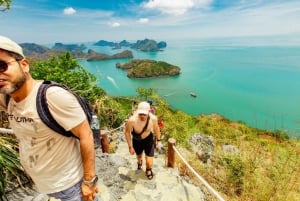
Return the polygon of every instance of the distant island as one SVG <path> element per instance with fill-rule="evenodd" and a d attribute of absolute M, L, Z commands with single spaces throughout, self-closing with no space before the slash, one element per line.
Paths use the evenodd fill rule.
<path fill-rule="evenodd" d="M 167 43 L 165 41 L 161 41 L 157 43 L 155 40 L 147 39 L 143 39 L 145 40 L 138 40 L 134 43 L 131 43 L 125 40 L 123 40 L 120 42 L 113 42 L 109 41 L 101 40 L 93 44 L 96 46 L 109 46 L 113 48 L 114 49 L 119 49 L 122 47 L 128 47 L 142 51 L 149 52 L 154 52 L 161 51 L 162 49 L 167 47 Z"/>
<path fill-rule="evenodd" d="M 119 53 L 111 55 L 100 53 L 90 49 L 89 48 L 86 54 L 85 50 L 88 48 L 83 44 L 71 44 L 55 43 L 53 47 L 51 48 L 33 43 L 21 43 L 20 45 L 23 49 L 25 55 L 35 60 L 44 60 L 54 55 L 55 56 L 63 53 L 67 51 L 71 53 L 74 58 L 78 58 L 85 59 L 88 61 L 93 61 L 113 59 L 130 58 L 134 58 L 132 51 L 128 50 L 125 50 Z M 139 40 L 135 43 L 130 43 L 125 40 L 118 43 L 108 42 L 110 41 L 101 40 L 93 45 L 100 46 L 111 46 L 115 49 L 119 49 L 122 47 L 128 47 L 142 51 L 159 51 L 167 46 L 166 42 L 162 41 L 158 43 L 156 41 L 148 39 Z"/>
<path fill-rule="evenodd" d="M 146 59 L 143 60 L 139 59 L 135 59 L 133 60 L 122 65 L 122 64 L 118 63 L 117 62 L 116 67 L 124 70 L 127 70 L 127 77 L 132 78 L 143 78 L 169 76 L 176 76 L 180 74 L 180 70 L 182 70 L 177 66 L 175 66 L 163 61 L 158 61 Z"/>
<path fill-rule="evenodd" d="M 114 59 L 129 58 L 133 58 L 133 53 L 131 51 L 127 50 L 125 50 L 120 53 L 114 54 L 115 55 L 110 55 L 94 52 L 96 51 L 90 50 L 89 50 L 87 54 L 86 60 L 89 61 L 94 61 L 105 60 Z"/>
<path fill-rule="evenodd" d="M 94 61 L 105 60 L 114 59 L 129 58 L 133 58 L 133 54 L 132 51 L 126 50 L 123 51 L 119 53 L 113 55 L 109 55 L 101 53 L 96 52 L 90 49 L 89 49 L 87 53 L 86 53 L 82 50 L 86 50 L 86 46 L 82 44 L 80 45 L 73 44 L 71 45 L 65 45 L 61 43 L 55 43 L 54 47 L 50 48 L 40 45 L 32 43 L 22 43 L 24 44 L 20 44 L 20 45 L 23 49 L 25 55 L 30 58 L 34 60 L 40 61 L 45 60 L 49 58 L 49 56 L 56 56 L 65 52 L 70 52 L 74 58 L 81 59 L 85 59 L 88 61 Z"/>

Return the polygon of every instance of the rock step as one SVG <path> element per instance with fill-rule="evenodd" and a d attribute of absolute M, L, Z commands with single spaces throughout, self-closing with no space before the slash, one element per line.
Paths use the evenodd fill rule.
<path fill-rule="evenodd" d="M 153 168 L 154 178 L 149 181 L 145 174 L 145 160 L 144 163 L 143 170 L 137 170 L 137 163 L 135 155 L 130 155 L 128 150 L 127 143 L 121 141 L 116 152 L 116 153 L 111 155 L 116 155 L 126 160 L 129 164 L 126 166 L 120 166 L 118 169 L 118 174 L 121 175 L 121 178 L 126 178 L 124 181 L 124 188 L 125 194 L 121 195 L 121 197 L 117 200 L 124 201 L 191 201 L 189 200 L 198 201 L 204 201 L 204 194 L 199 187 L 189 183 L 181 177 L 179 175 L 179 171 L 175 168 L 170 168 L 166 167 L 166 159 L 164 154 L 160 154 L 156 153 L 155 155 Z M 109 200 L 113 200 L 108 192 L 107 188 L 99 183 L 100 189 L 99 197 L 104 201 Z"/>
<path fill-rule="evenodd" d="M 180 177 L 178 170 L 175 168 L 170 168 L 166 167 L 166 159 L 164 154 L 155 153 L 153 169 L 154 177 L 152 180 L 148 180 L 145 174 L 145 160 L 143 166 L 143 170 L 137 170 L 137 163 L 135 155 L 130 155 L 128 149 L 127 144 L 121 136 L 116 153 L 108 154 L 102 153 L 101 149 L 96 149 L 96 170 L 99 177 L 99 191 L 98 195 L 99 201 L 205 201 L 205 194 L 200 189 L 200 188 L 188 182 L 182 177 Z M 8 197 L 9 201 L 60 201 L 52 198 L 50 200 L 47 195 L 37 193 L 34 189 L 30 189 L 26 188 L 27 189 L 19 188 L 9 194 Z"/>

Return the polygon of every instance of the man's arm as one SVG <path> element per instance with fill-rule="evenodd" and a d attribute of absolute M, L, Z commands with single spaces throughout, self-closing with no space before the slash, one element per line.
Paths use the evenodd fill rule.
<path fill-rule="evenodd" d="M 125 136 L 128 146 L 130 154 L 134 154 L 135 152 L 132 145 L 131 133 L 130 133 L 132 129 L 132 121 L 128 120 L 125 124 Z"/>
<path fill-rule="evenodd" d="M 84 171 L 83 179 L 88 181 L 92 180 L 95 175 L 96 175 L 95 170 L 95 156 L 94 143 L 93 134 L 90 128 L 89 124 L 87 120 L 84 120 L 82 123 L 75 127 L 71 130 L 73 134 L 79 138 L 80 143 L 81 155 L 83 163 L 83 167 Z M 98 188 L 97 185 L 93 186 L 85 185 L 83 182 L 82 187 L 82 192 L 84 199 L 84 200 L 93 198 L 95 197 L 97 192 L 98 192 Z"/>
<path fill-rule="evenodd" d="M 157 143 L 156 147 L 158 148 L 162 147 L 161 138 L 161 134 L 160 129 L 159 127 L 157 118 L 153 118 L 152 122 L 153 124 L 153 128 L 156 138 Z"/>

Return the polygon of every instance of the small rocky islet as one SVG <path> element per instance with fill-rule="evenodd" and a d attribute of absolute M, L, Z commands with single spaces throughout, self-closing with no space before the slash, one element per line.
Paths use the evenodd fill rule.
<path fill-rule="evenodd" d="M 173 65 L 163 61 L 158 61 L 146 59 L 134 59 L 124 64 L 118 63 L 116 63 L 116 67 L 125 70 L 127 70 L 127 77 L 132 78 L 147 78 L 171 76 L 177 76 L 180 74 L 180 70 L 182 70 L 177 66 Z"/>

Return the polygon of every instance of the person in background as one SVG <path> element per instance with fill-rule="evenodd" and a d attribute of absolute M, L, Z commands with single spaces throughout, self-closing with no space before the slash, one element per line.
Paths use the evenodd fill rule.
<path fill-rule="evenodd" d="M 162 118 L 161 117 L 158 121 L 158 124 L 160 129 L 161 135 L 161 140 L 163 138 L 163 134 L 164 122 Z M 158 147 L 157 146 L 157 150 L 160 152 L 158 153 L 164 153 L 161 151 L 164 151 L 166 149 L 162 146 Z"/>
<path fill-rule="evenodd" d="M 146 101 L 150 104 L 150 110 L 149 111 L 153 114 L 155 114 L 155 109 L 153 105 L 153 102 L 150 100 Z"/>
<path fill-rule="evenodd" d="M 158 121 L 158 123 L 160 130 L 162 130 L 164 126 L 164 122 L 162 118 Z"/>
<path fill-rule="evenodd" d="M 98 191 L 97 182 L 98 178 L 95 171 L 95 157 L 93 135 L 90 127 L 83 110 L 75 97 L 67 91 L 59 87 L 50 87 L 47 91 L 46 96 L 50 111 L 53 116 L 65 130 L 70 130 L 78 139 L 74 137 L 66 137 L 52 130 L 44 124 L 37 113 L 36 104 L 36 98 L 39 86 L 43 82 L 33 79 L 29 71 L 29 62 L 25 57 L 22 49 L 17 43 L 6 37 L 0 35 L 0 110 L 5 111 L 7 113 L 10 126 L 19 141 L 20 159 L 25 170 L 32 179 L 38 191 L 46 194 L 62 201 L 89 201 L 98 200 L 96 194 Z M 6 96 L 10 96 L 10 101 L 6 103 Z"/>
<path fill-rule="evenodd" d="M 143 155 L 143 151 L 145 153 L 146 169 L 146 175 L 148 179 L 152 179 L 154 175 L 153 174 L 152 170 L 155 145 L 154 137 L 153 133 L 154 131 L 157 141 L 156 147 L 162 147 L 160 136 L 161 138 L 160 130 L 158 125 L 158 121 L 156 116 L 150 112 L 149 113 L 150 108 L 150 104 L 147 102 L 140 102 L 135 113 L 130 117 L 126 123 L 125 128 L 125 135 L 129 150 L 130 155 L 136 154 L 137 160 L 137 169 L 141 171 L 143 161 L 142 159 Z"/>
<path fill-rule="evenodd" d="M 137 102 L 135 101 L 132 102 L 131 110 L 131 114 L 129 115 L 132 115 L 136 109 L 137 107 Z"/>

